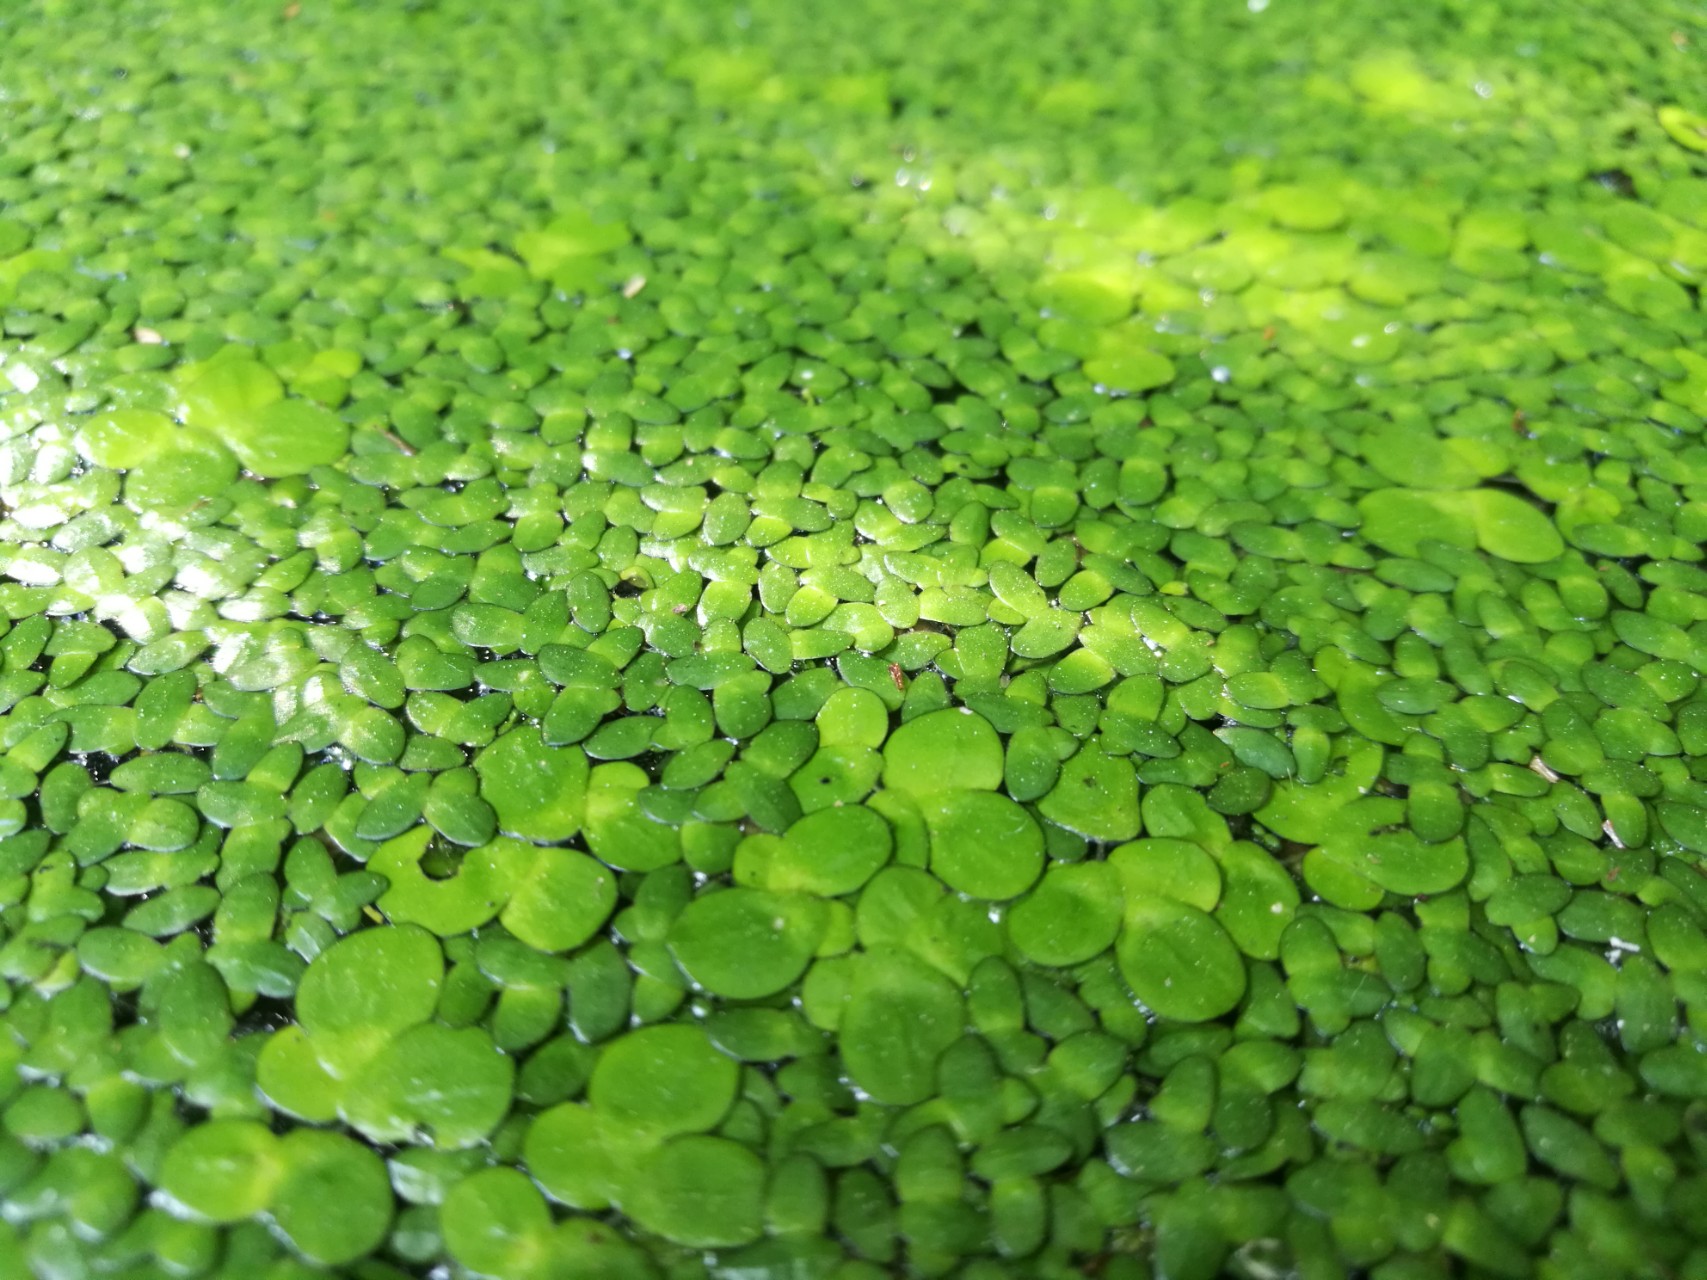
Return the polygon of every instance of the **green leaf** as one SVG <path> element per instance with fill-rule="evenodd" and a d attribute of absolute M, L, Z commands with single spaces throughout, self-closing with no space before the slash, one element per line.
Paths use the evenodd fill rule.
<path fill-rule="evenodd" d="M 443 979 L 443 958 L 438 942 L 424 930 L 412 925 L 364 929 L 339 941 L 318 956 L 305 972 L 298 989 L 296 1005 L 299 1021 L 312 1037 L 322 1033 L 359 1032 L 385 1038 L 429 1020 L 436 1008 Z"/>
<path fill-rule="evenodd" d="M 1246 991 L 1245 963 L 1227 933 L 1212 918 L 1197 908 L 1164 897 L 1127 903 L 1126 920 L 1116 949 L 1122 974 L 1135 995 L 1158 1016 L 1184 1022 L 1200 1022 L 1222 1016 L 1232 1010 Z"/>
<path fill-rule="evenodd" d="M 251 1120 L 211 1120 L 186 1131 L 166 1153 L 159 1174 L 160 1189 L 187 1214 L 213 1223 L 232 1223 L 254 1217 L 270 1207 L 284 1167 L 278 1140 L 265 1125 Z"/>
<path fill-rule="evenodd" d="M 624 1199 L 624 1208 L 639 1226 L 675 1243 L 695 1249 L 727 1248 L 748 1243 L 762 1235 L 766 1169 L 759 1157 L 739 1143 L 721 1137 L 691 1136 L 675 1139 L 647 1155 L 631 1170 Z"/>
<path fill-rule="evenodd" d="M 208 433 L 217 439 L 226 439 L 226 432 L 246 430 L 260 411 L 283 397 L 283 384 L 266 366 L 244 354 L 239 348 L 229 347 L 213 358 L 184 368 L 178 376 L 181 413 L 186 424 Z"/>
<path fill-rule="evenodd" d="M 1657 118 L 1661 126 L 1674 142 L 1692 151 L 1707 152 L 1707 117 L 1676 105 L 1658 107 Z"/>
<path fill-rule="evenodd" d="M 1167 384 L 1175 379 L 1176 371 L 1172 361 L 1156 352 L 1139 348 L 1117 348 L 1085 362 L 1085 374 L 1095 382 L 1107 386 L 1110 390 L 1132 394 L 1139 394 Z"/>
<path fill-rule="evenodd" d="M 186 436 L 207 438 L 180 428 L 165 414 L 144 409 L 115 409 L 94 415 L 82 423 L 77 434 L 77 450 L 88 460 L 98 466 L 123 470 L 134 467 L 151 457 L 176 447 L 180 439 Z"/>
<path fill-rule="evenodd" d="M 1474 523 L 1478 545 L 1487 552 L 1508 561 L 1523 564 L 1543 563 L 1559 556 L 1566 547 L 1556 526 L 1541 510 L 1509 492 L 1483 488 L 1460 495 L 1460 501 Z"/>
<path fill-rule="evenodd" d="M 864 954 L 857 967 L 839 1031 L 842 1060 L 852 1081 L 878 1102 L 906 1107 L 932 1095 L 938 1056 L 962 1034 L 964 1017 L 961 995 L 946 979 L 923 963 L 901 953 Z"/>
<path fill-rule="evenodd" d="M 1441 494 L 1403 489 L 1382 489 L 1370 493 L 1358 501 L 1363 536 L 1378 547 L 1395 555 L 1416 556 L 1423 540 L 1435 540 L 1466 548 L 1476 545 L 1476 525 L 1473 515 L 1461 506 L 1442 501 Z"/>
<path fill-rule="evenodd" d="M 930 834 L 930 869 L 952 889 L 976 898 L 1005 901 L 1026 891 L 1036 881 L 1043 868 L 1044 837 L 1041 830 L 1026 810 L 1004 795 L 972 791 L 949 791 L 922 797 L 920 803 Z"/>
<path fill-rule="evenodd" d="M 533 275 L 546 279 L 556 279 L 568 268 L 571 272 L 583 260 L 608 254 L 628 244 L 631 238 L 628 228 L 619 222 L 600 222 L 585 211 L 575 210 L 561 215 L 542 229 L 517 236 L 515 242 L 517 252 Z"/>
<path fill-rule="evenodd" d="M 840 896 L 859 889 L 888 862 L 894 844 L 888 823 L 874 811 L 861 805 L 847 805 L 811 813 L 789 827 L 769 864 L 765 887 L 775 890 L 804 892 L 826 897 Z"/>
<path fill-rule="evenodd" d="M 1109 853 L 1108 864 L 1118 872 L 1127 898 L 1134 901 L 1162 897 L 1185 903 L 1205 912 L 1213 911 L 1221 898 L 1221 875 L 1214 859 L 1199 846 L 1182 839 L 1150 838 L 1122 845 Z"/>
<path fill-rule="evenodd" d="M 518 859 L 528 869 L 520 872 L 500 919 L 517 938 L 542 951 L 567 952 L 579 946 L 599 931 L 618 901 L 616 879 L 610 870 L 588 856 L 570 849 L 542 848 Z"/>
<path fill-rule="evenodd" d="M 278 1148 L 283 1170 L 272 1202 L 272 1213 L 280 1231 L 303 1256 L 322 1266 L 340 1266 L 365 1256 L 380 1245 L 390 1228 L 393 1212 L 392 1192 L 385 1165 L 372 1150 L 339 1133 L 305 1129 L 286 1134 Z"/>
<path fill-rule="evenodd" d="M 1445 894 L 1462 882 L 1469 869 L 1469 860 L 1465 842 L 1459 838 L 1432 844 L 1421 841 L 1412 831 L 1400 831 L 1344 841 L 1334 841 L 1322 847 L 1322 855 L 1366 878 L 1387 891 L 1407 896 Z"/>
<path fill-rule="evenodd" d="M 236 454 L 246 470 L 266 478 L 301 475 L 318 466 L 330 465 L 343 456 L 348 446 L 349 430 L 344 422 L 329 411 L 306 400 L 277 400 L 249 413 L 227 417 L 217 436 Z"/>
<path fill-rule="evenodd" d="M 530 1125 L 522 1152 L 530 1173 L 553 1199 L 580 1210 L 595 1211 L 608 1208 L 613 1198 L 620 1197 L 619 1185 L 623 1172 L 649 1142 L 648 1136 L 627 1132 L 622 1124 L 581 1103 L 566 1102 L 542 1112 Z"/>
<path fill-rule="evenodd" d="M 606 1044 L 589 1082 L 588 1098 L 594 1110 L 613 1125 L 651 1140 L 714 1129 L 735 1101 L 740 1064 L 714 1047 L 703 1029 L 689 1025 L 666 1025 L 639 1029 Z"/>
<path fill-rule="evenodd" d="M 204 442 L 193 438 L 179 440 L 175 446 L 147 456 L 133 465 L 125 479 L 124 494 L 130 504 L 147 509 L 178 510 L 208 502 L 226 492 L 238 476 L 237 461 L 209 436 Z"/>
<path fill-rule="evenodd" d="M 368 860 L 368 869 L 386 879 L 387 887 L 377 905 L 394 923 L 418 925 L 444 938 L 474 930 L 494 919 L 535 859 L 534 847 L 503 836 L 455 857 L 453 875 L 442 869 L 438 876 L 429 876 L 420 865 L 435 842 L 433 831 L 420 826 L 381 844 Z"/>
<path fill-rule="evenodd" d="M 913 719 L 891 733 L 883 749 L 884 765 L 882 780 L 884 787 L 920 794 L 952 789 L 995 791 L 1002 783 L 1003 757 L 1000 741 L 988 720 L 966 708 L 934 711 Z"/>
<path fill-rule="evenodd" d="M 485 1168 L 458 1183 L 446 1197 L 438 1215 L 446 1249 L 455 1261 L 477 1274 L 515 1280 L 544 1275 L 549 1255 L 551 1218 L 542 1195 L 526 1176 L 508 1167 Z"/>
<path fill-rule="evenodd" d="M 471 1027 L 458 1030 L 431 1022 L 402 1033 L 359 1072 L 343 1098 L 341 1110 L 346 1120 L 372 1142 L 389 1143 L 416 1141 L 428 1133 L 436 1146 L 446 1149 L 470 1147 L 486 1139 L 509 1111 L 515 1071 L 513 1060 L 499 1051 L 486 1030 Z"/>
<path fill-rule="evenodd" d="M 1038 807 L 1044 818 L 1090 839 L 1112 842 L 1129 840 L 1141 831 L 1138 782 L 1132 764 L 1124 758 L 1108 755 L 1093 746 L 1086 746 L 1064 763 L 1054 787 L 1039 802 Z"/>
<path fill-rule="evenodd" d="M 580 829 L 585 816 L 586 791 L 590 770 L 586 755 L 577 747 L 548 747 L 536 728 L 520 727 L 506 733 L 476 755 L 473 766 L 479 775 L 481 795 L 497 814 L 500 827 L 507 834 L 544 844 L 568 839 Z"/>
<path fill-rule="evenodd" d="M 330 1073 L 300 1025 L 282 1027 L 268 1039 L 256 1062 L 256 1085 L 264 1100 L 276 1110 L 311 1123 L 328 1123 L 336 1118 L 344 1087 L 340 1078 Z"/>
<path fill-rule="evenodd" d="M 1105 861 L 1051 866 L 1033 891 L 1014 905 L 1007 915 L 1008 938 L 1026 959 L 1041 965 L 1065 967 L 1091 959 L 1114 944 L 1124 914 L 1123 893 L 1118 873 Z"/>
<path fill-rule="evenodd" d="M 814 899 L 745 887 L 710 891 L 692 901 L 676 919 L 669 933 L 669 947 L 683 970 L 696 984 L 715 994 L 736 999 L 757 999 L 777 993 L 800 977 L 817 948 L 825 926 L 825 907 Z"/>

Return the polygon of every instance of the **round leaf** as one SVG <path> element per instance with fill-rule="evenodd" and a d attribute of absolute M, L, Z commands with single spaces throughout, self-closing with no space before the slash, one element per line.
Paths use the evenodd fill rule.
<path fill-rule="evenodd" d="M 704 894 L 689 904 L 676 919 L 669 934 L 669 946 L 680 966 L 696 984 L 717 995 L 735 999 L 757 999 L 780 992 L 801 976 L 817 948 L 826 922 L 823 906 L 814 899 L 737 886 Z"/>
<path fill-rule="evenodd" d="M 298 1251 L 313 1262 L 327 1266 L 342 1265 L 367 1255 L 385 1239 L 393 1215 L 393 1197 L 385 1165 L 372 1150 L 339 1133 L 307 1129 L 290 1132 L 281 1142 L 280 1155 L 284 1170 L 274 1197 L 272 1211 L 279 1228 Z"/>
<path fill-rule="evenodd" d="M 662 1025 L 635 1030 L 605 1046 L 589 1082 L 588 1099 L 601 1116 L 616 1125 L 656 1139 L 676 1134 L 700 1132 L 716 1127 L 734 1102 L 739 1082 L 739 1064 L 713 1046 L 705 1031 L 693 1025 Z"/>
<path fill-rule="evenodd" d="M 872 953 L 860 958 L 840 1027 L 840 1044 L 843 1062 L 851 1079 L 877 1102 L 905 1107 L 930 1097 L 935 1086 L 937 1058 L 964 1033 L 964 1011 L 960 992 L 938 972 L 902 953 Z"/>
<path fill-rule="evenodd" d="M 511 835 L 545 844 L 566 840 L 580 829 L 584 816 L 589 767 L 585 754 L 577 747 L 555 747 L 545 744 L 538 729 L 524 726 L 504 734 L 477 755 L 473 764 L 480 778 L 481 795 L 495 810 L 501 829 Z"/>
<path fill-rule="evenodd" d="M 79 426 L 76 443 L 79 453 L 97 466 L 123 470 L 134 466 L 173 447 L 182 430 L 165 414 L 141 409 L 114 409 L 90 417 Z"/>
<path fill-rule="evenodd" d="M 501 916 L 502 923 L 518 938 L 541 951 L 571 951 L 592 937 L 609 916 L 617 901 L 616 879 L 609 869 L 584 854 L 561 848 L 542 848 L 532 852 Z"/>
<path fill-rule="evenodd" d="M 425 1022 L 436 1010 L 443 973 L 443 958 L 438 942 L 423 929 L 409 925 L 365 929 L 345 937 L 319 955 L 304 974 L 297 992 L 297 1017 L 311 1036 L 323 1032 L 362 1031 L 388 1036 Z"/>
<path fill-rule="evenodd" d="M 720 1137 L 693 1136 L 676 1139 L 646 1156 L 633 1170 L 623 1207 L 641 1227 L 680 1245 L 697 1249 L 726 1248 L 749 1243 L 762 1235 L 766 1169 L 759 1157 L 739 1143 Z"/>
<path fill-rule="evenodd" d="M 247 415 L 230 418 L 218 434 L 250 472 L 265 478 L 301 475 L 318 466 L 329 465 L 342 457 L 349 444 L 349 429 L 343 421 L 324 408 L 304 400 L 277 400 Z"/>
<path fill-rule="evenodd" d="M 283 1168 L 276 1138 L 265 1125 L 249 1120 L 210 1120 L 187 1130 L 166 1153 L 158 1178 L 161 1191 L 190 1215 L 215 1223 L 233 1223 L 256 1216 L 270 1205 Z"/>
<path fill-rule="evenodd" d="M 1086 746 L 1065 762 L 1055 785 L 1039 803 L 1039 811 L 1049 820 L 1089 839 L 1109 842 L 1130 840 L 1141 830 L 1138 783 L 1131 761 L 1107 754 L 1093 746 Z"/>
<path fill-rule="evenodd" d="M 891 734 L 883 749 L 884 765 L 882 778 L 883 786 L 922 795 L 946 789 L 996 790 L 1002 783 L 1003 757 L 1000 741 L 989 721 L 966 708 L 930 712 L 907 722 Z"/>
<path fill-rule="evenodd" d="M 1199 1022 L 1221 1016 L 1234 1008 L 1245 992 L 1246 976 L 1243 960 L 1227 933 L 1210 917 L 1196 908 L 1166 898 L 1128 903 L 1125 926 L 1116 948 L 1120 969 L 1133 993 L 1159 1016 L 1185 1022 Z"/>
<path fill-rule="evenodd" d="M 1006 919 L 1010 940 L 1025 958 L 1040 965 L 1068 967 L 1092 958 L 1114 944 L 1123 917 L 1123 896 L 1119 876 L 1107 862 L 1087 862 L 1052 866 L 1032 892 L 1012 907 Z"/>
<path fill-rule="evenodd" d="M 973 897 L 999 901 L 1015 897 L 1029 889 L 1042 871 L 1044 842 L 1042 831 L 1024 808 L 1004 795 L 985 792 L 949 792 L 921 800 L 930 834 L 931 869 L 950 888 Z"/>
<path fill-rule="evenodd" d="M 438 1148 L 453 1149 L 472 1146 L 488 1137 L 509 1111 L 515 1073 L 514 1060 L 499 1051 L 486 1031 L 477 1027 L 455 1029 L 431 1022 L 404 1033 L 363 1068 L 350 1085 L 340 1108 L 348 1122 L 374 1142 L 417 1141 L 426 1132 Z"/>
<path fill-rule="evenodd" d="M 809 814 L 787 828 L 780 847 L 770 861 L 766 883 L 773 889 L 805 892 L 830 897 L 854 892 L 888 862 L 894 844 L 888 823 L 871 809 L 858 805 L 846 805 Z"/>
<path fill-rule="evenodd" d="M 540 1273 L 548 1255 L 551 1218 L 541 1193 L 526 1176 L 509 1167 L 486 1168 L 459 1182 L 449 1193 L 439 1211 L 439 1223 L 447 1250 L 455 1261 L 476 1274 L 519 1280 Z"/>

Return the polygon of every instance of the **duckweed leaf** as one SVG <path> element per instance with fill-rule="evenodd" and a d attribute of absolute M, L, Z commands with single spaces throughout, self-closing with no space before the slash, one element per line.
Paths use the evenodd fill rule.
<path fill-rule="evenodd" d="M 1408 896 L 1446 893 L 1462 881 L 1469 868 L 1467 850 L 1461 838 L 1435 844 L 1423 843 L 1411 831 L 1372 836 L 1344 845 L 1337 843 L 1324 847 L 1324 854 L 1386 890 Z"/>
<path fill-rule="evenodd" d="M 536 729 L 516 728 L 498 738 L 475 757 L 474 766 L 480 777 L 481 795 L 495 810 L 502 831 L 520 838 L 546 843 L 568 839 L 580 829 L 584 818 L 585 795 L 590 771 L 586 755 L 577 747 L 546 745 Z"/>
<path fill-rule="evenodd" d="M 1505 560 L 1525 564 L 1546 562 L 1558 556 L 1564 549 L 1564 542 L 1557 528 L 1540 510 L 1511 493 L 1493 489 L 1478 489 L 1462 495 L 1461 499 L 1475 526 L 1477 542 L 1482 549 Z"/>
<path fill-rule="evenodd" d="M 883 786 L 916 794 L 924 794 L 949 788 L 992 791 L 1001 786 L 1003 763 L 1001 743 L 987 719 L 965 708 L 934 711 L 903 724 L 890 735 L 884 747 Z"/>
<path fill-rule="evenodd" d="M 771 889 L 809 892 L 825 896 L 839 896 L 859 889 L 889 860 L 893 842 L 888 824 L 874 811 L 861 805 L 823 809 L 800 819 L 785 831 L 780 848 L 770 862 L 767 884 Z"/>
<path fill-rule="evenodd" d="M 1256 845 L 1241 841 L 1230 844 L 1218 853 L 1225 888 L 1215 916 L 1245 955 L 1261 959 L 1272 959 L 1279 955 L 1280 940 L 1301 901 L 1297 883 L 1277 860 Z"/>
<path fill-rule="evenodd" d="M 715 1048 L 701 1028 L 672 1025 L 642 1028 L 611 1042 L 601 1055 L 590 1081 L 588 1095 L 592 1107 L 610 1122 L 654 1139 L 709 1130 L 717 1126 L 734 1101 L 739 1077 L 739 1064 Z"/>
<path fill-rule="evenodd" d="M 1707 118 L 1676 105 L 1667 105 L 1658 108 L 1657 117 L 1660 125 L 1673 140 L 1687 149 L 1700 152 L 1707 151 Z"/>
<path fill-rule="evenodd" d="M 1171 361 L 1156 352 L 1141 349 L 1115 350 L 1087 361 L 1085 366 L 1086 376 L 1114 391 L 1137 394 L 1165 385 L 1175 378 L 1175 368 Z"/>
<path fill-rule="evenodd" d="M 960 1035 L 963 1015 L 961 996 L 944 977 L 904 954 L 866 954 L 855 971 L 840 1028 L 842 1059 L 852 1080 L 876 1101 L 905 1106 L 929 1097 L 934 1081 L 937 1057 Z"/>
<path fill-rule="evenodd" d="M 368 860 L 368 868 L 385 879 L 386 887 L 377 904 L 394 923 L 416 925 L 445 938 L 480 927 L 497 916 L 527 868 L 535 862 L 534 848 L 503 836 L 455 857 L 453 873 L 430 877 L 421 867 L 434 843 L 434 832 L 418 827 L 381 844 Z"/>
<path fill-rule="evenodd" d="M 1222 877 L 1214 859 L 1199 846 L 1181 839 L 1153 838 L 1122 845 L 1110 852 L 1108 865 L 1117 871 L 1126 895 L 1134 901 L 1163 897 L 1187 904 L 1205 912 L 1213 912 L 1221 897 Z"/>
<path fill-rule="evenodd" d="M 981 899 L 1004 900 L 1018 896 L 1035 882 L 1043 867 L 1044 838 L 1041 829 L 1024 808 L 1004 795 L 972 791 L 949 791 L 925 798 L 921 804 L 930 834 L 932 871 L 952 889 Z"/>
<path fill-rule="evenodd" d="M 1132 839 L 1141 829 L 1138 783 L 1130 762 L 1087 746 L 1065 762 L 1055 786 L 1039 802 L 1039 810 L 1047 819 L 1087 837 L 1111 842 Z"/>
<path fill-rule="evenodd" d="M 1358 509 L 1363 518 L 1362 535 L 1381 549 L 1396 555 L 1415 556 L 1423 539 L 1438 541 L 1461 547 L 1475 546 L 1477 532 L 1475 517 L 1461 506 L 1445 502 L 1438 493 L 1401 489 L 1385 489 L 1372 492 L 1359 500 Z"/>
<path fill-rule="evenodd" d="M 445 1198 L 439 1216 L 446 1249 L 454 1260 L 474 1273 L 498 1277 L 527 1277 L 544 1273 L 551 1220 L 543 1198 L 526 1176 L 508 1167 L 485 1168 L 458 1183 Z"/>
<path fill-rule="evenodd" d="M 633 765 L 619 763 L 600 765 L 592 774 L 586 797 L 587 842 L 596 857 L 619 870 L 638 872 L 654 870 L 678 861 L 681 855 L 680 840 L 672 826 L 656 821 L 641 807 L 640 796 L 650 781 L 644 772 Z"/>
<path fill-rule="evenodd" d="M 286 1166 L 280 1155 L 279 1140 L 263 1125 L 253 1120 L 214 1120 L 184 1132 L 166 1153 L 159 1172 L 160 1188 L 175 1206 L 199 1219 L 217 1223 L 236 1222 L 257 1215 L 269 1207 Z"/>
<path fill-rule="evenodd" d="M 1209 916 L 1197 908 L 1163 897 L 1127 903 L 1126 918 L 1117 947 L 1121 972 L 1134 994 L 1159 1016 L 1185 1022 L 1199 1022 L 1221 1016 L 1235 1007 L 1247 987 L 1244 963 L 1228 934 Z"/>
<path fill-rule="evenodd" d="M 594 935 L 603 924 L 617 902 L 616 880 L 610 871 L 589 857 L 569 849 L 542 849 L 525 856 L 528 870 L 522 872 L 500 917 L 505 927 L 523 941 L 542 951 L 570 951 Z"/>
<path fill-rule="evenodd" d="M 124 482 L 124 497 L 132 505 L 146 509 L 180 510 L 211 501 L 227 489 L 238 477 L 238 464 L 229 453 L 210 439 L 205 442 L 180 439 L 175 445 L 140 459 L 130 468 Z"/>
<path fill-rule="evenodd" d="M 721 1137 L 691 1136 L 676 1139 L 646 1156 L 632 1171 L 623 1206 L 639 1225 L 679 1244 L 697 1249 L 724 1248 L 753 1241 L 762 1234 L 766 1171 L 763 1162 L 745 1146 Z"/>
<path fill-rule="evenodd" d="M 512 1060 L 499 1051 L 486 1031 L 476 1028 L 454 1029 L 430 1022 L 403 1033 L 361 1070 L 343 1096 L 341 1110 L 346 1120 L 372 1142 L 391 1143 L 418 1140 L 427 1134 L 440 1149 L 470 1147 L 486 1138 L 509 1111 L 515 1070 Z"/>
<path fill-rule="evenodd" d="M 627 1134 L 621 1122 L 580 1103 L 566 1102 L 542 1112 L 529 1126 L 523 1153 L 531 1174 L 553 1199 L 581 1210 L 604 1210 L 619 1193 L 620 1172 L 650 1140 L 648 1135 Z"/>
<path fill-rule="evenodd" d="M 386 1037 L 424 1022 L 432 1016 L 439 997 L 444 968 L 440 946 L 429 933 L 412 925 L 361 930 L 329 946 L 307 969 L 299 985 L 296 1002 L 298 1017 L 310 1035 L 358 1032 Z"/>
<path fill-rule="evenodd" d="M 1089 862 L 1050 867 L 1032 892 L 1013 905 L 1007 917 L 1008 934 L 1015 947 L 1033 963 L 1055 966 L 1073 965 L 1092 958 L 1113 946 L 1123 918 L 1123 897 L 1119 878 L 1107 862 Z"/>
<path fill-rule="evenodd" d="M 314 467 L 332 464 L 345 453 L 349 438 L 349 428 L 331 412 L 310 402 L 299 400 L 277 400 L 250 414 L 229 418 L 219 436 L 250 472 L 268 478 L 305 474 Z"/>
<path fill-rule="evenodd" d="M 144 409 L 113 409 L 93 416 L 80 426 L 77 439 L 78 450 L 87 460 L 98 466 L 119 470 L 127 470 L 155 455 L 172 448 L 181 431 L 166 414 Z"/>
<path fill-rule="evenodd" d="M 606 254 L 628 243 L 631 237 L 628 229 L 619 223 L 598 221 L 584 211 L 574 211 L 556 219 L 542 229 L 519 236 L 516 241 L 517 251 L 532 273 L 553 280 L 578 260 Z"/>
<path fill-rule="evenodd" d="M 256 1062 L 256 1085 L 261 1094 L 276 1110 L 312 1123 L 327 1123 L 336 1118 L 343 1089 L 339 1078 L 331 1073 L 300 1026 L 286 1026 L 273 1034 L 262 1049 Z"/>
<path fill-rule="evenodd" d="M 269 368 L 229 346 L 215 358 L 184 368 L 178 378 L 182 416 L 187 424 L 221 439 L 233 432 L 242 433 L 251 429 L 254 416 L 284 395 L 283 385 Z"/>
<path fill-rule="evenodd" d="M 278 1149 L 283 1170 L 271 1204 L 275 1221 L 296 1250 L 313 1262 L 327 1266 L 343 1265 L 370 1254 L 383 1240 L 391 1226 L 393 1207 L 391 1188 L 384 1164 L 372 1150 L 338 1133 L 300 1129 L 284 1136 Z"/>
<path fill-rule="evenodd" d="M 669 948 L 689 978 L 712 993 L 735 999 L 756 999 L 779 992 L 799 978 L 818 946 L 826 923 L 824 907 L 813 899 L 743 887 L 709 891 L 686 906 L 669 931 Z"/>

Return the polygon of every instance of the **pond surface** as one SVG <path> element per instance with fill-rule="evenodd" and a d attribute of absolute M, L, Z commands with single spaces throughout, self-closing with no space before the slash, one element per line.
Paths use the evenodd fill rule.
<path fill-rule="evenodd" d="M 0 39 L 0 1277 L 730 1280 L 1707 1277 L 1707 340 L 1707 23 L 1686 3 L 1332 5 L 1310 2 L 847 4 L 109 3 L 9 5 Z"/>

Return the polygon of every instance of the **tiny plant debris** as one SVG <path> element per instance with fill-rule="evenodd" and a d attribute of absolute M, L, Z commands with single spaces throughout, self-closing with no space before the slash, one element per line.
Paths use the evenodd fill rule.
<path fill-rule="evenodd" d="M 1181 0 L 1108 14 L 1095 5 L 543 4 L 18 0 L 0 19 L 0 1276 L 508 1280 L 1135 1280 L 1707 1278 L 1707 102 L 1695 5 Z"/>

